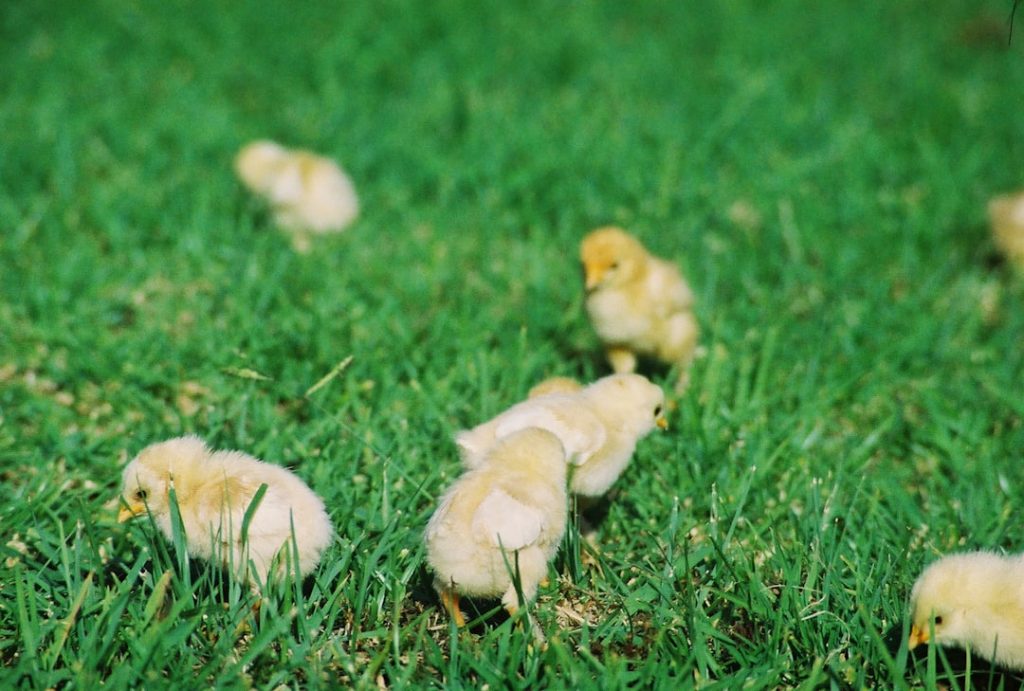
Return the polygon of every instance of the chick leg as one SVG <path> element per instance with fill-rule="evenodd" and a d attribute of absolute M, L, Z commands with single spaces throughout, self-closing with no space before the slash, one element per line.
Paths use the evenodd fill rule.
<path fill-rule="evenodd" d="M 631 373 L 635 371 L 637 364 L 637 360 L 636 356 L 630 349 L 619 346 L 609 346 L 606 351 L 607 358 L 611 366 L 615 373 Z"/>
<path fill-rule="evenodd" d="M 452 618 L 455 622 L 457 627 L 461 628 L 465 626 L 466 622 L 459 606 L 459 597 L 458 593 L 447 588 L 442 588 L 439 593 L 441 602 Z"/>
<path fill-rule="evenodd" d="M 675 364 L 679 371 L 675 392 L 681 395 L 687 389 L 689 382 L 689 370 L 695 354 L 699 333 L 699 326 L 693 314 L 688 312 L 682 312 L 676 314 L 668 321 L 664 335 L 664 340 L 658 354 L 660 359 Z"/>

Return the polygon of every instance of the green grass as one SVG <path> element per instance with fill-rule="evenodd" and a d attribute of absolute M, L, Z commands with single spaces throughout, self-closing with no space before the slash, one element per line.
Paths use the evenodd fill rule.
<path fill-rule="evenodd" d="M 0 10 L 0 534 L 0 685 L 31 687 L 285 686 L 708 688 L 934 687 L 948 672 L 944 655 L 915 659 L 899 648 L 908 591 L 921 566 L 943 553 L 965 548 L 1024 549 L 1024 279 L 992 265 L 984 211 L 988 196 L 1024 184 L 1024 35 L 1006 45 L 1010 0 L 885 3 L 724 2 L 236 3 L 212 9 L 199 2 L 22 2 Z M 584 232 L 606 222 L 622 224 L 683 267 L 697 294 L 705 351 L 667 432 L 642 442 L 599 527 L 599 549 L 565 554 L 533 610 L 551 645 L 535 649 L 529 631 L 495 615 L 457 636 L 440 611 L 424 569 L 421 533 L 436 499 L 459 470 L 451 434 L 518 401 L 535 381 L 555 373 L 592 379 L 607 372 L 583 312 L 575 247 Z M 306 586 L 273 592 L 248 631 L 251 594 L 183 554 L 142 521 L 123 527 L 114 521 L 120 467 L 144 445 L 186 432 L 293 467 L 324 497 L 340 536 Z M 267 136 L 336 156 L 356 180 L 365 213 L 351 230 L 298 256 L 232 176 L 230 159 L 243 142 Z M 348 356 L 351 365 L 309 397 L 304 393 Z M 975 666 L 984 688 L 1017 683 Z"/>

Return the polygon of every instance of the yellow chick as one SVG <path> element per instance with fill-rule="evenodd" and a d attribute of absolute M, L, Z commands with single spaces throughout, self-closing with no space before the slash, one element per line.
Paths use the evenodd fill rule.
<path fill-rule="evenodd" d="M 587 295 L 585 305 L 593 327 L 604 345 L 609 362 L 615 373 L 635 372 L 638 355 L 651 356 L 680 368 L 676 391 L 684 391 L 688 382 L 688 370 L 697 345 L 699 328 L 693 312 L 694 297 L 676 265 L 649 254 L 638 240 L 620 228 L 606 227 L 592 231 L 582 241 L 580 251 Z"/>
<path fill-rule="evenodd" d="M 322 500 L 300 479 L 290 471 L 236 451 L 211 452 L 197 436 L 186 436 L 147 446 L 124 468 L 122 494 L 125 504 L 118 517 L 120 523 L 149 512 L 155 523 L 168 539 L 173 539 L 169 491 L 174 488 L 190 555 L 208 560 L 214 559 L 234 568 L 236 578 L 246 582 L 251 559 L 254 574 L 264 584 L 276 556 L 283 549 L 291 549 L 293 522 L 298 554 L 297 572 L 304 577 L 313 570 L 333 538 L 333 530 Z M 246 541 L 242 540 L 243 518 L 259 488 L 265 483 L 267 489 L 251 518 Z M 279 557 L 282 567 L 286 556 Z"/>
<path fill-rule="evenodd" d="M 428 564 L 435 575 L 434 584 L 443 603 L 459 627 L 466 624 L 458 604 L 460 595 L 475 597 L 500 597 L 505 608 L 514 615 L 520 602 L 511 574 L 517 572 L 524 601 L 532 602 L 540 584 L 546 579 L 549 562 L 556 553 L 565 531 L 567 518 L 566 465 L 562 444 L 556 436 L 544 430 L 531 428 L 518 431 L 504 438 L 491 449 L 480 466 L 468 471 L 453 484 L 442 498 L 425 531 Z"/>
<path fill-rule="evenodd" d="M 929 565 L 917 580 L 911 593 L 912 627 L 909 642 L 910 649 L 933 640 L 938 644 L 969 648 L 974 653 L 1005 667 L 1018 670 L 1024 669 L 1024 555 L 1004 556 L 989 552 L 975 552 L 947 556 Z"/>
<path fill-rule="evenodd" d="M 582 389 L 583 385 L 576 380 L 568 377 L 556 376 L 543 380 L 537 384 L 528 391 L 527 398 L 534 398 L 548 394 L 559 393 L 576 393 Z"/>
<path fill-rule="evenodd" d="M 624 471 L 632 457 L 637 443 L 657 426 L 663 429 L 668 425 L 663 415 L 664 395 L 661 389 L 642 376 L 635 374 L 617 374 L 605 377 L 573 393 L 552 393 L 534 397 L 515 405 L 489 421 L 456 435 L 456 442 L 463 464 L 468 468 L 476 468 L 484 463 L 490 450 L 498 440 L 522 429 L 536 427 L 550 431 L 560 439 L 565 450 L 566 461 L 574 466 L 569 486 L 572 493 L 583 496 L 594 497 L 603 495 Z"/>
<path fill-rule="evenodd" d="M 252 191 L 267 200 L 272 207 L 276 224 L 291 233 L 296 249 L 302 251 L 309 250 L 309 235 L 343 231 L 359 214 L 359 202 L 352 182 L 334 161 L 303 150 L 290 150 L 270 141 L 255 141 L 241 149 L 235 160 L 235 169 L 242 182 Z"/>
<path fill-rule="evenodd" d="M 997 246 L 1007 257 L 1010 261 L 1024 268 L 1024 191 L 1014 194 L 997 196 L 990 200 L 988 206 L 988 213 L 992 229 L 993 238 Z"/>

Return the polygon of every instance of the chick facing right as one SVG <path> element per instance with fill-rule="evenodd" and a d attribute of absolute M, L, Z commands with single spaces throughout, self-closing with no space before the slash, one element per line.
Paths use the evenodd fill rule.
<path fill-rule="evenodd" d="M 495 442 L 516 431 L 532 427 L 543 428 L 557 435 L 564 445 L 567 462 L 574 466 L 570 482 L 570 491 L 576 495 L 594 497 L 603 495 L 626 469 L 634 453 L 637 443 L 656 427 L 667 428 L 667 422 L 663 415 L 664 394 L 660 387 L 639 374 L 614 374 L 600 379 L 572 393 L 550 393 L 532 397 L 513 406 L 492 419 L 456 435 L 456 442 L 464 465 L 469 469 L 481 465 Z"/>
<path fill-rule="evenodd" d="M 976 654 L 1011 669 L 1024 670 L 1024 555 L 1005 556 L 990 552 L 981 551 L 946 556 L 929 565 L 916 581 L 911 593 L 912 627 L 909 642 L 910 649 L 929 642 L 969 649 Z"/>
<path fill-rule="evenodd" d="M 533 600 L 564 535 L 567 519 L 566 466 L 564 449 L 558 437 L 545 430 L 528 427 L 501 439 L 488 453 L 480 466 L 465 473 L 444 494 L 425 531 L 428 564 L 435 575 L 434 584 L 444 605 L 459 627 L 466 624 L 458 604 L 460 596 L 481 597 L 499 597 L 510 614 L 517 612 L 519 601 L 512 575 L 517 572 L 524 602 Z"/>

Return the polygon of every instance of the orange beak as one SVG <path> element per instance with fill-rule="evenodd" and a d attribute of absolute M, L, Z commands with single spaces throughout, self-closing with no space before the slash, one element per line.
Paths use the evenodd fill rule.
<path fill-rule="evenodd" d="M 128 504 L 120 509 L 117 519 L 120 524 L 128 521 L 146 512 L 146 507 L 142 504 Z"/>
<path fill-rule="evenodd" d="M 656 420 L 656 425 L 659 429 L 663 430 L 667 430 L 669 426 L 667 419 L 663 416 L 659 416 Z"/>
<path fill-rule="evenodd" d="M 929 633 L 927 629 L 923 629 L 913 624 L 908 641 L 909 643 L 909 649 L 912 650 L 919 645 L 929 643 Z"/>

